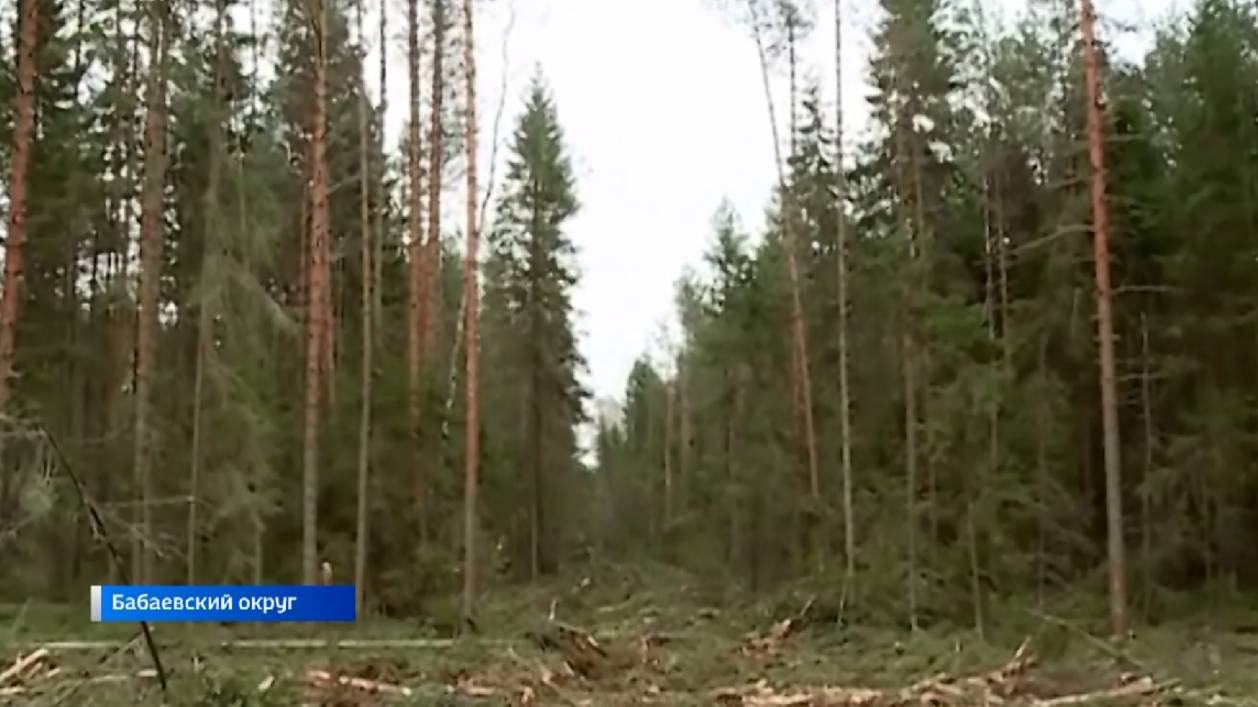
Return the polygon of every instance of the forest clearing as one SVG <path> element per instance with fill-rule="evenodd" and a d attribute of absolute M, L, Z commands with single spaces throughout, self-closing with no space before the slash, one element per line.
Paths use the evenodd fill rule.
<path fill-rule="evenodd" d="M 1143 628 L 1120 648 L 1088 632 L 1103 627 L 1065 621 L 1045 610 L 1010 609 L 999 617 L 1000 633 L 983 640 L 967 629 L 940 627 L 912 634 L 893 628 L 858 627 L 836 619 L 833 593 L 812 594 L 804 585 L 752 603 L 726 588 L 665 567 L 645 565 L 591 568 L 520 592 L 486 598 L 476 635 L 450 639 L 432 622 L 374 621 L 352 626 L 158 626 L 156 633 L 170 682 L 165 702 L 134 626 L 98 624 L 85 634 L 77 617 L 85 607 L 4 607 L 1 620 L 0 702 L 21 706 L 147 704 L 248 707 L 271 705 L 723 705 L 820 707 L 918 705 L 1019 705 L 1046 707 L 1078 705 L 1256 705 L 1258 690 L 1258 612 L 1201 615 L 1159 627 Z M 48 652 L 15 674 L 10 665 L 42 648 Z M 456 602 L 441 602 L 433 612 L 456 622 Z"/>
<path fill-rule="evenodd" d="M 1000 0 L 865 0 L 19 0 L 1 5 L 0 92 L 0 702 L 19 704 L 559 704 L 898 705 L 1253 704 L 1258 691 L 1258 81 L 1258 0 L 1142 1 L 1158 18 L 1105 15 L 1123 0 Z M 281 586 L 337 591 L 357 624 L 92 624 L 83 606 L 96 585 Z M 515 31 L 536 61 L 513 71 Z"/>

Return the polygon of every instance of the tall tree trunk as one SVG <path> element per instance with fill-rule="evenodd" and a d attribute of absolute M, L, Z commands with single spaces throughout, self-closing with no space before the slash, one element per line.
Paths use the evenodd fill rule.
<path fill-rule="evenodd" d="M 67 234 L 62 288 L 66 328 L 68 423 L 68 434 L 78 447 L 86 437 L 83 380 L 87 375 L 80 349 L 82 318 L 80 314 L 79 288 L 81 248 L 92 225 L 76 215 L 74 230 Z M 69 563 L 68 578 L 75 580 L 79 577 L 86 539 L 84 532 L 88 525 L 83 514 L 76 514 Z M 83 100 L 83 64 L 84 42 L 76 42 L 73 54 L 74 95 L 76 102 Z M 76 34 L 86 32 L 86 0 L 78 0 L 75 25 Z M 75 182 L 70 188 L 68 197 L 77 205 L 83 203 L 82 188 Z"/>
<path fill-rule="evenodd" d="M 1111 631 L 1117 639 L 1125 636 L 1127 624 L 1126 577 L 1123 526 L 1120 443 L 1111 298 L 1108 233 L 1101 96 L 1094 24 L 1094 8 L 1091 0 L 1080 0 L 1080 7 L 1088 137 L 1091 172 L 1091 200 L 1094 236 L 1094 257 L 1104 458 L 1105 470 Z"/>
<path fill-rule="evenodd" d="M 666 538 L 673 521 L 673 489 L 674 483 L 672 461 L 673 431 L 675 388 L 673 381 L 665 381 L 665 392 L 664 440 L 662 457 L 664 490 L 663 497 L 663 534 Z"/>
<path fill-rule="evenodd" d="M 678 355 L 678 374 L 679 440 L 677 483 L 679 489 L 678 510 L 684 516 L 689 504 L 689 494 L 690 484 L 689 479 L 692 453 L 695 442 L 691 415 L 690 388 L 690 371 L 685 350 Z"/>
<path fill-rule="evenodd" d="M 793 6 L 786 4 L 786 14 L 789 82 L 788 86 L 789 106 L 789 142 L 788 163 L 798 155 L 797 143 L 798 135 L 798 103 L 796 19 Z"/>
<path fill-rule="evenodd" d="M 463 583 L 463 616 L 468 622 L 472 617 L 477 584 L 476 567 L 476 544 L 478 475 L 479 471 L 478 371 L 479 348 L 477 341 L 478 308 L 477 259 L 479 240 L 479 225 L 476 200 L 478 191 L 477 178 L 476 74 L 474 32 L 474 9 L 472 0 L 463 0 L 464 36 L 463 52 L 465 76 L 465 139 L 467 179 L 466 192 L 466 219 L 467 239 L 464 274 L 466 324 L 464 330 L 466 339 L 465 354 L 466 370 L 465 479 L 464 516 L 465 559 Z"/>
<path fill-rule="evenodd" d="M 835 24 L 836 117 L 835 166 L 838 185 L 838 199 L 836 207 L 837 242 L 836 247 L 838 330 L 838 381 L 841 473 L 845 560 L 845 587 L 843 595 L 845 603 L 854 581 L 856 549 L 852 497 L 852 456 L 847 332 L 848 325 L 847 264 L 847 224 L 846 211 L 847 181 L 843 161 L 845 152 L 843 147 L 844 125 L 842 59 L 842 13 L 840 1 L 834 0 Z"/>
<path fill-rule="evenodd" d="M 329 286 L 328 239 L 329 233 L 326 125 L 327 97 L 327 16 L 324 0 L 307 0 L 313 26 L 314 102 L 310 128 L 312 132 L 310 170 L 311 200 L 311 224 L 309 240 L 309 291 L 307 299 L 306 364 L 302 512 L 302 571 L 304 584 L 316 584 L 319 580 L 318 568 L 317 523 L 319 471 L 319 440 L 322 397 L 327 361 L 325 348 L 330 340 L 329 313 L 324 310 L 330 300 L 325 294 Z"/>
<path fill-rule="evenodd" d="M 253 473 L 253 494 L 250 500 L 250 521 L 252 538 L 251 559 L 253 573 L 252 580 L 254 584 L 262 584 L 264 555 L 265 517 L 260 499 L 263 487 L 267 482 L 262 468 L 256 468 Z M 248 156 L 248 148 L 241 152 L 237 161 L 238 223 L 239 234 L 248 232 L 248 193 L 245 179 Z M 270 345 L 273 355 L 280 355 L 282 347 L 278 329 L 273 327 Z M 250 99 L 252 103 L 253 95 L 251 87 Z M 251 81 L 250 86 L 256 86 L 255 82 Z"/>
<path fill-rule="evenodd" d="M 371 453 L 371 422 L 374 337 L 373 329 L 372 290 L 373 256 L 369 145 L 368 102 L 364 63 L 364 72 L 358 105 L 360 196 L 360 217 L 361 247 L 360 252 L 362 348 L 361 367 L 361 400 L 360 404 L 354 575 L 356 616 L 362 615 L 368 542 L 369 480 Z M 363 0 L 355 2 L 357 33 L 364 60 L 366 51 L 363 15 Z M 383 45 L 378 48 L 383 53 L 387 48 Z"/>
<path fill-rule="evenodd" d="M 1042 333 L 1040 337 L 1037 366 L 1041 386 L 1036 405 L 1036 419 L 1038 431 L 1036 438 L 1036 481 L 1038 506 L 1037 515 L 1037 576 L 1036 583 L 1037 605 L 1042 608 L 1047 580 L 1047 547 L 1048 503 L 1048 440 L 1050 417 L 1048 408 L 1049 392 L 1048 382 L 1047 351 L 1049 339 L 1047 335 Z"/>
<path fill-rule="evenodd" d="M 441 202 L 445 159 L 443 145 L 443 106 L 444 88 L 443 61 L 446 47 L 445 34 L 445 0 L 433 0 L 433 44 L 430 124 L 428 146 L 428 190 L 427 241 L 425 249 L 425 271 L 427 279 L 422 310 L 426 319 L 423 335 L 423 359 L 432 361 L 441 328 L 440 314 L 441 308 Z"/>
<path fill-rule="evenodd" d="M 993 178 L 989 159 L 984 159 L 984 192 L 985 250 L 984 254 L 985 274 L 985 314 L 989 342 L 995 345 L 997 341 L 996 308 L 995 239 L 998 226 L 994 225 L 992 216 L 994 200 L 999 198 L 991 185 Z M 974 495 L 981 492 L 988 480 L 980 480 L 979 484 L 972 486 L 967 492 L 967 505 L 966 514 L 968 551 L 971 563 L 971 589 L 974 612 L 975 627 L 981 639 L 983 633 L 982 601 L 977 546 L 977 532 L 974 520 Z M 994 397 L 988 406 L 988 442 L 987 479 L 994 479 L 999 464 L 1000 434 L 999 406 Z M 997 361 L 993 367 L 999 369 L 1001 361 Z"/>
<path fill-rule="evenodd" d="M 386 165 L 382 162 L 380 172 L 379 199 L 375 213 L 375 223 L 376 239 L 372 257 L 373 333 L 377 338 L 376 345 L 383 345 L 383 304 L 381 283 L 383 278 L 383 260 L 385 233 L 385 214 L 388 204 L 388 195 L 384 184 Z M 387 23 L 388 5 L 386 0 L 380 0 L 379 7 L 380 14 L 378 33 L 378 40 L 380 103 L 376 118 L 376 125 L 380 154 L 384 155 L 385 126 L 384 119 L 388 111 L 387 68 L 388 60 Z"/>
<path fill-rule="evenodd" d="M 408 216 L 408 337 L 407 350 L 409 409 L 412 439 L 411 460 L 412 490 L 422 542 L 426 538 L 427 526 L 427 484 L 421 448 L 423 352 L 423 340 L 425 323 L 424 290 L 426 286 L 422 237 L 420 126 L 420 83 L 419 70 L 420 56 L 417 0 L 408 0 L 408 57 L 410 112 L 406 144 L 407 170 L 409 181 L 407 212 Z"/>
<path fill-rule="evenodd" d="M 1140 317 L 1141 325 L 1141 403 L 1144 428 L 1144 452 L 1143 487 L 1140 492 L 1142 588 L 1143 609 L 1146 613 L 1150 610 L 1153 594 L 1152 523 L 1151 516 L 1151 478 L 1154 472 L 1154 451 L 1156 442 L 1155 423 L 1153 417 L 1151 381 L 1149 334 L 1146 314 L 1142 312 Z"/>
<path fill-rule="evenodd" d="M 544 490 L 543 485 L 543 420 L 541 400 L 540 370 L 541 362 L 540 357 L 535 352 L 532 356 L 532 370 L 530 376 L 529 409 L 528 416 L 530 421 L 529 434 L 531 449 L 531 469 L 530 556 L 530 572 L 532 581 L 537 581 L 543 569 L 542 544 Z M 534 323 L 529 332 L 537 332 L 539 328 Z"/>
<path fill-rule="evenodd" d="M 917 438 L 916 427 L 918 422 L 917 405 L 917 386 L 915 372 L 915 356 L 912 333 L 906 329 L 902 336 L 903 379 L 905 402 L 906 495 L 906 518 L 908 545 L 908 573 L 907 584 L 910 627 L 913 631 L 917 631 L 917 550 L 916 545 L 917 523 L 916 499 L 917 491 Z M 906 310 L 904 327 L 908 327 L 909 314 Z"/>
<path fill-rule="evenodd" d="M 737 441 L 736 426 L 741 414 L 742 406 L 742 380 L 741 369 L 730 370 L 727 366 L 726 373 L 727 384 L 731 387 L 731 404 L 725 407 L 724 444 L 728 500 L 727 504 L 728 522 L 728 548 L 727 565 L 732 567 L 737 558 L 740 533 L 740 518 L 739 509 L 742 504 L 742 494 L 737 493 L 740 476 L 737 467 L 736 445 Z"/>
<path fill-rule="evenodd" d="M 211 261 L 221 250 L 218 215 L 219 187 L 223 141 L 223 89 L 226 54 L 223 34 L 226 10 L 225 0 L 217 0 L 214 36 L 215 48 L 215 65 L 213 79 L 211 121 L 209 128 L 209 150 L 207 183 L 204 199 L 205 208 L 202 261 L 199 282 L 203 286 L 207 282 Z M 203 295 L 198 307 L 197 339 L 193 391 L 193 410 L 187 527 L 186 534 L 187 584 L 195 585 L 197 573 L 199 482 L 202 460 L 202 432 L 205 372 L 211 347 L 213 314 L 212 305 Z"/>
<path fill-rule="evenodd" d="M 152 374 L 155 365 L 163 238 L 163 194 L 166 163 L 164 146 L 166 126 L 165 101 L 165 60 L 167 49 L 167 6 L 162 0 L 155 0 L 150 6 L 151 52 L 147 83 L 145 131 L 145 179 L 141 210 L 139 293 L 136 323 L 134 466 L 136 485 L 139 490 L 137 531 L 134 535 L 133 575 L 137 583 L 148 583 L 152 578 L 152 522 L 150 505 L 152 493 L 151 462 L 153 443 L 149 417 L 151 401 Z"/>
<path fill-rule="evenodd" d="M 916 632 L 917 626 L 917 515 L 918 453 L 917 430 L 919 419 L 917 406 L 918 386 L 916 373 L 917 361 L 914 301 L 914 268 L 919 255 L 917 234 L 912 227 L 905 205 L 901 203 L 899 217 L 901 227 L 909 239 L 909 250 L 906 274 L 900 284 L 901 330 L 905 441 L 908 568 L 907 587 L 910 628 Z M 896 128 L 897 162 L 903 159 L 905 148 L 903 120 Z M 897 174 L 901 194 L 905 193 L 902 175 Z M 934 495 L 934 480 L 932 474 L 929 481 L 932 500 Z M 932 505 L 932 529 L 935 510 Z"/>
<path fill-rule="evenodd" d="M 796 372 L 801 393 L 796 400 L 797 418 L 803 420 L 805 448 L 811 497 L 816 501 L 820 498 L 811 394 L 811 387 L 807 355 L 807 338 L 804 326 L 802 300 L 796 249 L 796 224 L 794 199 L 789 187 L 778 137 L 778 126 L 769 78 L 768 59 L 760 27 L 760 20 L 757 3 L 748 4 L 752 17 L 753 37 L 757 50 L 765 99 L 768 111 L 779 190 L 782 194 L 787 272 L 791 295 L 792 370 Z"/>
<path fill-rule="evenodd" d="M 935 461 L 934 427 L 931 421 L 931 391 L 932 369 L 930 340 L 915 329 L 915 354 L 918 358 L 914 363 L 922 377 L 921 386 L 920 420 L 924 436 L 924 453 L 921 458 L 928 481 L 928 506 L 930 517 L 932 549 L 939 548 L 939 512 L 937 471 Z M 918 114 L 918 108 L 911 105 L 906 122 L 914 138 L 909 142 L 914 214 L 912 236 L 916 250 L 913 261 L 920 263 L 914 278 L 914 288 L 928 289 L 931 281 L 930 233 L 925 214 L 925 192 L 922 181 L 922 167 L 919 159 L 923 154 L 925 147 L 919 139 L 912 118 Z"/>
<path fill-rule="evenodd" d="M 34 118 L 34 93 L 36 73 L 35 56 L 37 50 L 39 18 L 39 0 L 22 0 L 20 10 L 20 33 L 17 51 L 17 90 L 9 191 L 9 212 L 5 245 L 5 264 L 3 288 L 0 298 L 0 410 L 7 407 L 14 367 L 14 349 L 23 261 L 22 250 L 25 237 L 27 208 L 27 174 L 29 167 Z"/>

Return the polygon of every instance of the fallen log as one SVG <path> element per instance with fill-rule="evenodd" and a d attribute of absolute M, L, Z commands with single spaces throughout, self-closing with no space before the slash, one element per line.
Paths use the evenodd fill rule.
<path fill-rule="evenodd" d="M 346 639 L 338 640 L 316 639 L 241 639 L 220 642 L 219 647 L 225 649 L 310 649 L 327 648 L 350 649 L 404 648 L 449 648 L 458 642 L 453 639 Z"/>
<path fill-rule="evenodd" d="M 408 697 L 412 696 L 413 692 L 411 688 L 353 676 L 339 675 L 335 676 L 325 670 L 308 670 L 306 674 L 307 680 L 317 687 L 325 687 L 335 684 L 361 690 L 373 694 L 395 694 Z"/>
<path fill-rule="evenodd" d="M 1033 701 L 1034 707 L 1064 707 L 1105 702 L 1138 697 L 1144 697 L 1160 691 L 1159 686 L 1148 676 L 1116 688 L 1062 696 L 1054 698 Z"/>

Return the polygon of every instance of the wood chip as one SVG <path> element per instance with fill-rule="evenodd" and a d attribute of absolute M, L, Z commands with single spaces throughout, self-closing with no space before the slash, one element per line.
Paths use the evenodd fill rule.
<path fill-rule="evenodd" d="M 47 648 L 40 648 L 23 657 L 19 654 L 18 658 L 11 667 L 0 673 L 0 687 L 8 683 L 20 681 L 27 671 L 49 656 L 49 652 Z"/>

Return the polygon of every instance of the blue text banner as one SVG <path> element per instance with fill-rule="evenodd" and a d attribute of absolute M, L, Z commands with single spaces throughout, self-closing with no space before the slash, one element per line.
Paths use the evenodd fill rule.
<path fill-rule="evenodd" d="M 265 622 L 287 621 L 352 622 L 356 619 L 354 585 L 92 585 L 91 590 L 91 620 L 95 622 L 189 622 L 210 621 Z"/>

